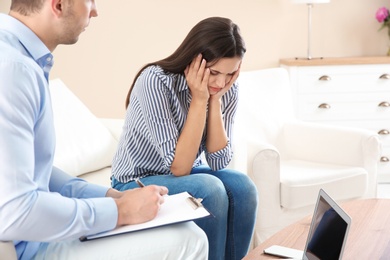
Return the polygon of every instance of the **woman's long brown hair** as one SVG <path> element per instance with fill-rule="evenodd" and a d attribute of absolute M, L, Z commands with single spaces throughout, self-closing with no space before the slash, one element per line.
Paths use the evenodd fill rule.
<path fill-rule="evenodd" d="M 202 54 L 202 57 L 208 62 L 216 62 L 222 58 L 243 57 L 246 50 L 244 41 L 240 34 L 239 27 L 230 20 L 231 19 L 220 17 L 210 17 L 201 21 L 193 27 L 184 40 L 174 53 L 164 59 L 149 63 L 142 67 L 136 75 L 127 95 L 126 102 L 126 109 L 129 103 L 131 93 L 137 79 L 145 68 L 152 65 L 158 65 L 165 71 L 177 74 L 184 73 L 185 68 L 188 66 L 197 55 Z"/>

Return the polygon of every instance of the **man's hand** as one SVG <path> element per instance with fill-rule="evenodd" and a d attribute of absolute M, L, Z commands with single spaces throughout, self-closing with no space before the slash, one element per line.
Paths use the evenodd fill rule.
<path fill-rule="evenodd" d="M 120 198 L 121 197 L 123 193 L 115 189 L 111 188 L 109 188 L 106 194 L 106 197 L 116 198 Z"/>
<path fill-rule="evenodd" d="M 118 210 L 118 219 L 117 226 L 132 224 L 137 224 L 145 222 L 151 220 L 156 217 L 161 205 L 164 201 L 164 195 L 168 194 L 168 189 L 166 187 L 154 185 L 149 185 L 143 188 L 138 188 L 121 192 L 121 196 L 119 198 L 115 198 Z"/>

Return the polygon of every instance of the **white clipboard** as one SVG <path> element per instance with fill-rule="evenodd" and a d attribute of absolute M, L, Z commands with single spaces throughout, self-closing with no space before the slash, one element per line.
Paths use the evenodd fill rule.
<path fill-rule="evenodd" d="M 201 204 L 202 199 L 197 199 L 193 197 L 187 192 L 183 192 L 177 194 L 166 196 L 164 202 L 161 206 L 160 210 L 157 215 L 154 219 L 144 223 L 139 224 L 122 226 L 112 230 L 93 235 L 84 236 L 80 238 L 82 242 L 100 238 L 112 236 L 120 234 L 138 231 L 162 226 L 167 225 L 189 221 L 210 216 L 212 216 L 208 210 Z"/>

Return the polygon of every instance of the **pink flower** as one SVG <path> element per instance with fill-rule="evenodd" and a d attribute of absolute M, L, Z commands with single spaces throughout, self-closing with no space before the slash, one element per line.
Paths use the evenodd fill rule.
<path fill-rule="evenodd" d="M 379 20 L 377 21 L 381 23 L 385 21 L 386 21 L 389 16 L 389 11 L 386 7 L 382 7 L 378 9 L 376 13 L 376 19 Z"/>

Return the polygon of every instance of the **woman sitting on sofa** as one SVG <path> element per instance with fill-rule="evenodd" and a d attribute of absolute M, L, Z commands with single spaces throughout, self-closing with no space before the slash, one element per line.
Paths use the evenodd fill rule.
<path fill-rule="evenodd" d="M 238 87 L 235 82 L 239 74 L 242 60 L 246 49 L 237 25 L 227 18 L 212 17 L 200 21 L 189 33 L 177 50 L 167 58 L 145 65 L 136 76 L 128 94 L 126 102 L 127 111 L 123 133 L 113 163 L 112 187 L 119 190 L 133 189 L 137 187 L 135 180 L 141 178 L 145 185 L 156 184 L 168 187 L 170 194 L 187 191 L 195 197 L 203 199 L 203 205 L 215 216 L 194 221 L 207 233 L 209 244 L 209 259 L 242 259 L 248 251 L 254 227 L 257 207 L 257 189 L 247 175 L 234 170 L 226 169 L 233 155 L 231 144 L 232 130 L 238 102 Z M 208 164 L 204 164 L 201 158 L 203 152 Z"/>

